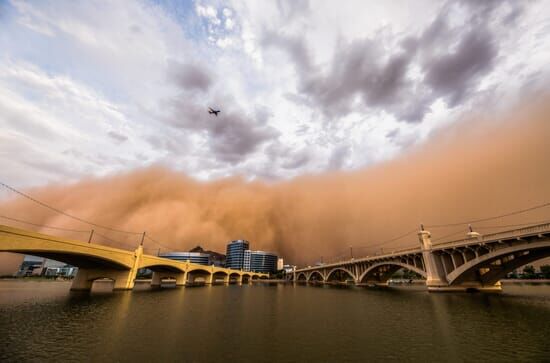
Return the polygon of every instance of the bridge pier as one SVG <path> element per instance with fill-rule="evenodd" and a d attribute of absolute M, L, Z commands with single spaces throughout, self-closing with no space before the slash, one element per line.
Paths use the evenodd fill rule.
<path fill-rule="evenodd" d="M 114 285 L 113 290 L 129 290 L 133 288 L 134 284 L 135 274 L 132 274 L 132 270 L 97 269 L 91 269 L 79 268 L 77 273 L 72 283 L 71 288 L 72 291 L 90 291 L 95 280 L 106 278 L 114 281 Z"/>
<path fill-rule="evenodd" d="M 186 277 L 186 273 L 184 272 L 160 272 L 154 271 L 153 274 L 151 283 L 151 287 L 160 287 L 162 283 L 162 280 L 168 278 L 172 278 L 176 280 L 176 286 L 183 286 L 185 285 Z"/>
<path fill-rule="evenodd" d="M 426 285 L 429 291 L 438 291 L 442 288 L 449 287 L 445 277 L 446 275 L 445 271 L 440 259 L 437 259 L 435 255 L 432 252 L 432 245 L 430 232 L 423 230 L 418 232 L 419 241 L 421 245 L 422 255 L 424 261 L 426 273 Z"/>

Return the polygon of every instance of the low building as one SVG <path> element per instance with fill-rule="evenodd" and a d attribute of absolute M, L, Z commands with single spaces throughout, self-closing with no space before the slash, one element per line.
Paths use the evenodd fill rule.
<path fill-rule="evenodd" d="M 158 255 L 161 257 L 184 262 L 188 261 L 192 263 L 206 265 L 210 265 L 210 255 L 205 253 L 197 252 L 170 252 L 166 253 L 162 253 Z"/>
<path fill-rule="evenodd" d="M 278 258 L 277 265 L 277 271 L 283 270 L 284 268 L 284 262 L 283 258 Z"/>
<path fill-rule="evenodd" d="M 44 276 L 48 276 L 55 277 L 59 276 L 64 277 L 75 277 L 78 270 L 78 268 L 69 265 L 65 265 L 60 267 L 55 267 L 51 266 L 49 267 L 45 267 L 43 272 Z"/>
<path fill-rule="evenodd" d="M 283 269 L 286 274 L 290 274 L 294 272 L 294 270 L 296 267 L 295 265 L 291 265 L 287 264 L 283 266 Z"/>
<path fill-rule="evenodd" d="M 210 264 L 219 267 L 225 267 L 226 261 L 226 255 L 213 251 L 208 250 L 204 250 L 201 246 L 197 246 L 192 249 L 188 251 L 191 252 L 196 252 L 200 253 L 207 254 L 210 256 Z"/>

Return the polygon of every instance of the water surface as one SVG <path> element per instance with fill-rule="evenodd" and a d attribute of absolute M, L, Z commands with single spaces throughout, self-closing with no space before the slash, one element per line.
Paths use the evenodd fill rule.
<path fill-rule="evenodd" d="M 15 362 L 83 361 L 90 362 L 180 361 L 186 362 L 356 362 L 393 360 L 398 361 L 500 362 L 523 361 L 541 362 L 550 360 L 550 285 L 505 285 L 504 293 L 495 295 L 458 293 L 448 294 L 427 293 L 422 287 L 394 288 L 388 290 L 272 284 L 216 286 L 151 290 L 142 285 L 136 291 L 108 293 L 97 291 L 90 293 L 70 293 L 70 282 L 5 281 L 0 281 L 0 361 Z"/>

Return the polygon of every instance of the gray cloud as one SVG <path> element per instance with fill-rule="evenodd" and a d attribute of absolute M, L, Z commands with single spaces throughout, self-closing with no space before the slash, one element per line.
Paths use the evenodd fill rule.
<path fill-rule="evenodd" d="M 277 0 L 277 6 L 280 14 L 284 19 L 291 20 L 298 16 L 305 14 L 309 11 L 310 5 L 308 0 L 299 0 L 285 1 Z"/>
<path fill-rule="evenodd" d="M 393 139 L 399 135 L 400 130 L 401 129 L 397 128 L 389 132 L 385 135 L 386 138 Z"/>
<path fill-rule="evenodd" d="M 168 64 L 168 76 L 172 81 L 185 90 L 194 90 L 207 91 L 213 83 L 213 81 L 210 75 L 206 70 L 195 64 L 190 63 L 184 64 L 178 62 L 170 61 Z"/>
<path fill-rule="evenodd" d="M 258 147 L 269 140 L 278 138 L 279 133 L 276 129 L 267 124 L 265 119 L 259 122 L 254 118 L 255 112 L 251 115 L 234 105 L 233 100 L 228 97 L 212 97 L 214 105 L 221 105 L 221 112 L 218 117 L 207 113 L 207 105 L 199 103 L 199 101 L 188 97 L 179 97 L 169 101 L 170 113 L 164 120 L 176 129 L 191 131 L 201 134 L 205 137 L 208 148 L 213 153 L 217 160 L 234 164 L 241 162 L 250 154 L 256 151 Z M 222 107 L 224 104 L 228 108 Z"/>
<path fill-rule="evenodd" d="M 300 168 L 307 164 L 311 159 L 311 155 L 306 148 L 294 153 L 290 153 L 289 157 L 281 163 L 282 168 L 287 169 L 295 169 Z"/>
<path fill-rule="evenodd" d="M 425 79 L 428 86 L 440 97 L 447 96 L 449 106 L 453 107 L 462 102 L 464 98 L 479 78 L 491 70 L 498 51 L 493 37 L 488 31 L 482 30 L 478 30 L 470 32 L 463 37 L 458 45 L 456 50 L 428 60 L 423 64 L 426 74 Z"/>
<path fill-rule="evenodd" d="M 333 149 L 330 158 L 328 162 L 328 170 L 340 170 L 345 166 L 346 162 L 349 157 L 350 153 L 350 145 L 346 144 L 342 144 Z"/>
<path fill-rule="evenodd" d="M 128 138 L 127 136 L 115 131 L 112 130 L 108 132 L 108 136 L 121 143 L 129 139 Z"/>
<path fill-rule="evenodd" d="M 331 65 L 323 71 L 318 69 L 303 38 L 298 36 L 293 37 L 270 31 L 264 33 L 263 44 L 266 48 L 275 47 L 286 52 L 295 65 L 298 77 L 299 92 L 320 109 L 330 119 L 368 108 L 382 111 L 392 114 L 399 120 L 409 122 L 421 122 L 433 103 L 438 99 L 443 98 L 450 107 L 455 107 L 473 96 L 481 79 L 494 69 L 499 51 L 499 35 L 507 31 L 522 13 L 522 7 L 513 2 L 499 1 L 478 2 L 465 0 L 461 3 L 450 2 L 443 5 L 438 15 L 421 33 L 401 39 L 395 36 L 397 46 L 389 50 L 386 44 L 382 44 L 376 39 L 366 38 L 338 45 Z M 464 12 L 465 23 L 454 26 L 451 20 L 458 12 Z M 421 72 L 415 75 L 410 72 L 413 66 Z"/>

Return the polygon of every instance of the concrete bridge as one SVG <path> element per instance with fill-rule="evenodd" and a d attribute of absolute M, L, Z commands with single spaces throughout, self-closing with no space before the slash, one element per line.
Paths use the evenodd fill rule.
<path fill-rule="evenodd" d="M 550 223 L 546 223 L 492 234 L 482 235 L 476 232 L 468 232 L 465 239 L 437 244 L 432 244 L 430 232 L 424 230 L 418 231 L 419 247 L 394 252 L 386 254 L 297 269 L 287 277 L 296 282 L 339 283 L 350 283 L 358 285 L 387 285 L 389 278 L 398 270 L 402 268 L 415 272 L 424 278 L 429 291 L 501 291 L 500 280 L 510 272 L 524 265 L 550 256 Z"/>
<path fill-rule="evenodd" d="M 152 286 L 159 286 L 163 280 L 171 279 L 176 281 L 176 285 L 182 286 L 202 280 L 206 284 L 216 283 L 245 282 L 261 278 L 268 278 L 267 274 L 243 271 L 183 262 L 145 254 L 141 245 L 134 251 L 124 250 L 96 244 L 67 239 L 0 225 L 0 252 L 8 252 L 26 254 L 47 258 L 63 262 L 79 268 L 71 287 L 72 290 L 90 290 L 94 281 L 105 278 L 114 280 L 114 290 L 123 290 L 132 289 L 138 270 L 142 268 L 147 268 L 153 271 Z"/>

